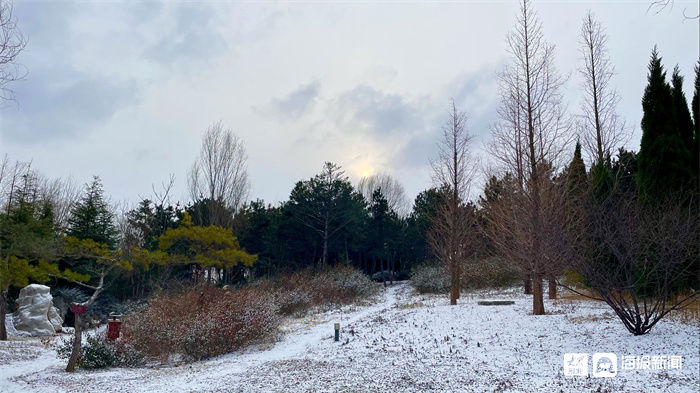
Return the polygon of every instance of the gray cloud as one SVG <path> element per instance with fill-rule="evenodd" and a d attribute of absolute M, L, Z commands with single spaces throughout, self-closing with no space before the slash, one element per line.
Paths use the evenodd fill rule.
<path fill-rule="evenodd" d="M 410 136 L 395 158 L 397 165 L 412 168 L 419 168 L 429 165 L 429 160 L 437 155 L 437 146 L 441 133 L 442 127 L 449 117 L 450 111 L 450 99 L 454 99 L 457 109 L 466 112 L 468 117 L 467 126 L 467 131 L 475 136 L 474 148 L 479 148 L 479 144 L 488 139 L 490 122 L 496 119 L 498 102 L 496 77 L 492 65 L 472 72 L 459 75 L 447 84 L 441 99 L 431 105 L 425 105 L 420 112 L 425 118 L 425 127 L 414 135 Z"/>
<path fill-rule="evenodd" d="M 297 119 L 304 115 L 307 111 L 311 109 L 319 93 L 320 84 L 317 80 L 301 86 L 297 89 L 293 91 L 283 98 L 275 98 L 268 104 L 261 109 L 255 108 L 264 115 L 271 115 L 279 120 Z"/>
<path fill-rule="evenodd" d="M 144 51 L 144 55 L 160 63 L 169 65 L 184 60 L 192 60 L 201 61 L 223 52 L 227 49 L 227 44 L 223 37 L 218 33 L 214 18 L 216 14 L 216 10 L 197 3 L 191 4 L 181 4 L 172 9 L 171 15 L 174 20 L 173 26 L 169 30 L 161 32 L 161 37 L 156 44 L 149 47 Z"/>
<path fill-rule="evenodd" d="M 394 162 L 396 167 L 400 167 L 412 169 L 428 166 L 431 158 L 436 156 L 438 151 L 437 144 L 439 132 L 435 131 L 421 134 L 410 137 L 407 142 L 396 156 Z"/>
<path fill-rule="evenodd" d="M 32 144 L 89 134 L 94 128 L 107 122 L 115 112 L 134 101 L 138 92 L 136 83 L 117 80 L 113 75 L 100 75 L 97 69 L 78 69 L 71 54 L 80 49 L 86 39 L 72 30 L 70 22 L 78 11 L 74 4 L 48 3 L 38 7 L 23 3 L 16 8 L 20 27 L 28 42 L 27 48 L 19 57 L 20 62 L 28 65 L 28 74 L 24 80 L 16 82 L 12 87 L 15 92 L 17 102 L 0 107 L 0 137 L 9 142 Z M 87 10 L 103 11 L 95 6 L 86 5 Z"/>
<path fill-rule="evenodd" d="M 95 127 L 109 120 L 117 110 L 134 101 L 137 91 L 133 84 L 122 84 L 108 79 L 92 77 L 79 73 L 71 69 L 40 69 L 34 71 L 26 80 L 18 84 L 16 91 L 18 100 L 17 105 L 6 106 L 2 111 L 3 122 L 0 128 L 0 136 L 9 140 L 27 143 L 41 143 L 53 139 L 58 139 L 88 133 Z M 55 83 L 58 79 L 62 83 Z"/>
<path fill-rule="evenodd" d="M 356 127 L 375 135 L 385 135 L 397 132 L 408 134 L 424 129 L 424 123 L 422 114 L 423 109 L 421 105 L 409 102 L 401 96 L 396 94 L 387 94 L 366 85 L 360 85 L 338 97 L 336 105 L 336 111 L 341 128 L 354 131 Z"/>

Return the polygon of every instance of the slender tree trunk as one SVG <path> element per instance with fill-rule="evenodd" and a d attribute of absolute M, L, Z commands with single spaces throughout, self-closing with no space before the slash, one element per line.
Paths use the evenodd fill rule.
<path fill-rule="evenodd" d="M 459 297 L 459 285 L 458 276 L 456 272 L 457 268 L 457 264 L 453 262 L 451 278 L 451 286 L 450 305 L 455 305 L 457 304 L 457 300 Z"/>
<path fill-rule="evenodd" d="M 326 266 L 327 262 L 328 244 L 328 239 L 324 234 L 323 245 L 322 264 L 322 266 Z"/>
<path fill-rule="evenodd" d="M 459 264 L 456 257 L 455 253 L 453 253 L 453 257 L 451 263 L 451 282 L 450 305 L 456 305 L 460 290 L 459 287 Z"/>
<path fill-rule="evenodd" d="M 74 336 L 72 350 L 70 358 L 67 366 L 65 370 L 68 372 L 74 372 L 80 359 L 81 355 L 82 331 L 82 318 L 80 314 L 74 313 Z"/>
<path fill-rule="evenodd" d="M 596 75 L 596 70 L 595 53 L 593 31 L 589 31 L 589 47 L 590 65 L 593 101 L 593 108 L 596 131 L 596 143 L 597 147 L 598 163 L 602 163 L 604 158 L 603 156 L 602 135 L 598 97 L 598 89 Z"/>
<path fill-rule="evenodd" d="M 0 293 L 0 340 L 7 340 L 7 333 L 5 321 L 6 317 L 7 309 L 7 291 L 3 289 Z"/>
<path fill-rule="evenodd" d="M 386 289 L 387 284 L 386 279 L 388 261 L 384 261 L 386 260 L 384 258 L 380 258 L 380 266 L 381 270 L 380 270 L 382 277 L 383 284 Z"/>
<path fill-rule="evenodd" d="M 556 299 L 557 297 L 557 293 L 556 280 L 555 278 L 552 274 L 548 279 L 548 294 L 549 299 Z"/>
<path fill-rule="evenodd" d="M 542 283 L 542 276 L 539 258 L 540 250 L 540 196 L 539 189 L 538 162 L 535 150 L 534 109 L 532 100 L 533 96 L 530 63 L 530 41 L 528 37 L 529 34 L 527 22 L 527 16 L 525 16 L 524 34 L 525 70 L 527 104 L 529 161 L 531 170 L 530 179 L 532 183 L 532 188 L 531 192 L 533 203 L 531 214 L 533 243 L 532 265 L 534 268 L 534 276 L 535 282 L 533 286 L 533 314 L 538 315 L 544 314 L 544 309 Z"/>
<path fill-rule="evenodd" d="M 452 251 L 453 257 L 452 262 L 451 299 L 450 304 L 455 306 L 460 294 L 460 261 L 458 257 L 460 254 L 459 250 L 463 245 L 459 244 L 458 237 L 459 234 L 454 232 L 458 231 L 458 227 L 457 223 L 459 211 L 459 197 L 458 160 L 457 133 L 453 133 L 453 147 L 452 151 L 453 155 L 452 172 L 453 179 L 452 202 L 452 235 Z M 456 128 L 456 126 L 453 121 L 453 128 Z"/>
<path fill-rule="evenodd" d="M 543 296 L 543 281 L 541 275 L 535 274 L 533 282 L 533 315 L 544 315 L 545 311 L 544 309 Z"/>
<path fill-rule="evenodd" d="M 326 214 L 324 225 L 323 240 L 323 244 L 322 265 L 325 266 L 327 262 L 328 244 L 329 233 L 330 227 L 330 221 L 328 217 L 327 212 Z"/>

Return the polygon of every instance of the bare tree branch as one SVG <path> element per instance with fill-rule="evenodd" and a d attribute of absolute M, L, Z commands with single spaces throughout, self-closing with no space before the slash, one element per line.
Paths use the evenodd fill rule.
<path fill-rule="evenodd" d="M 0 103 L 4 100 L 10 100 L 14 98 L 14 93 L 9 87 L 9 83 L 22 79 L 26 74 L 26 70 L 16 62 L 18 56 L 26 46 L 26 42 L 24 37 L 17 26 L 17 21 L 13 14 L 13 6 L 12 1 L 0 0 Z"/>
<path fill-rule="evenodd" d="M 600 163 L 618 147 L 627 142 L 631 136 L 629 131 L 625 126 L 624 120 L 617 114 L 616 107 L 621 98 L 610 84 L 611 79 L 615 72 L 610 60 L 607 48 L 607 36 L 603 27 L 595 18 L 590 10 L 584 18 L 580 33 L 581 55 L 582 63 L 578 70 L 585 81 L 582 85 L 584 95 L 581 104 L 581 113 L 578 117 L 578 131 L 581 137 L 581 142 L 588 155 L 589 161 L 593 163 Z"/>
<path fill-rule="evenodd" d="M 360 192 L 368 203 L 371 202 L 373 193 L 377 190 L 380 190 L 382 194 L 387 201 L 389 208 L 400 216 L 405 217 L 409 212 L 409 204 L 406 196 L 404 187 L 395 179 L 388 174 L 383 173 L 379 173 L 361 179 L 357 186 L 358 191 Z"/>
<path fill-rule="evenodd" d="M 247 154 L 242 140 L 229 129 L 224 129 L 220 121 L 207 128 L 203 137 L 199 158 L 194 163 L 189 174 L 188 184 L 191 198 L 195 201 L 207 197 L 210 201 L 223 203 L 225 207 L 237 212 L 248 197 L 250 186 L 247 168 Z"/>

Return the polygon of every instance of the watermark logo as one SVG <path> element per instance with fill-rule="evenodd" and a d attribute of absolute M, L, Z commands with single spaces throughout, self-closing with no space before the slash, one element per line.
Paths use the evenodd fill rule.
<path fill-rule="evenodd" d="M 617 375 L 617 371 L 618 364 L 617 355 L 613 353 L 595 353 L 592 358 L 592 373 L 593 377 L 601 378 L 606 378 L 613 377 Z"/>
<path fill-rule="evenodd" d="M 644 355 L 640 356 L 628 355 L 622 355 L 620 364 L 618 361 L 618 356 L 613 353 L 596 353 L 592 355 L 591 376 L 598 378 L 610 378 L 616 376 L 619 370 L 625 371 L 632 370 L 681 370 L 683 362 L 682 356 L 672 355 Z M 564 376 L 582 376 L 587 377 L 589 374 L 588 353 L 564 353 Z"/>
<path fill-rule="evenodd" d="M 672 370 L 676 369 L 678 370 L 682 369 L 682 356 L 673 356 L 665 355 L 651 356 L 647 355 L 637 356 L 627 355 L 622 357 L 622 361 L 621 368 L 624 370 L 644 370 L 648 369 L 655 370 Z"/>
<path fill-rule="evenodd" d="M 588 353 L 566 353 L 564 356 L 564 376 L 588 376 Z"/>

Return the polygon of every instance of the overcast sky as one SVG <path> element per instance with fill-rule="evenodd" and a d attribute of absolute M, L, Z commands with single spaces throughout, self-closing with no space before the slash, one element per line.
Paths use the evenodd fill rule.
<path fill-rule="evenodd" d="M 102 177 L 105 188 L 113 199 L 135 201 L 150 194 L 151 185 L 176 175 L 175 199 L 186 200 L 186 173 L 199 151 L 200 137 L 207 126 L 219 120 L 246 141 L 252 185 L 251 197 L 276 202 L 287 199 L 294 183 L 317 173 L 325 160 L 341 164 L 354 183 L 363 175 L 384 171 L 403 182 L 410 198 L 431 185 L 429 162 L 451 98 L 470 115 L 469 128 L 477 137 L 475 149 L 483 150 L 498 102 L 496 73 L 507 60 L 504 38 L 513 25 L 518 7 L 517 1 L 388 2 L 380 4 L 373 2 L 168 2 L 47 2 L 15 1 L 15 14 L 28 43 L 18 61 L 29 71 L 26 79 L 13 85 L 17 101 L 0 106 L 0 153 L 8 153 L 11 159 L 32 160 L 36 169 L 51 177 L 72 176 L 83 184 L 94 174 Z M 565 93 L 571 114 L 578 111 L 580 78 L 575 71 L 579 61 L 579 31 L 582 18 L 590 7 L 608 31 L 610 55 L 618 73 L 613 80 L 622 98 L 619 111 L 636 132 L 627 147 L 639 150 L 641 103 L 650 51 L 657 44 L 667 70 L 678 64 L 685 79 L 685 91 L 690 102 L 694 65 L 699 56 L 698 19 L 686 20 L 682 14 L 698 14 L 698 1 L 678 2 L 658 14 L 647 11 L 649 1 L 645 1 L 535 2 L 547 39 L 556 45 L 556 63 L 560 72 L 571 75 Z"/>

